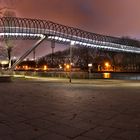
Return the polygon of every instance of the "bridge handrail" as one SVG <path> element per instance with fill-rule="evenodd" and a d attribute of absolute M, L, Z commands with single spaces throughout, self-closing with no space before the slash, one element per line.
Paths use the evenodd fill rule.
<path fill-rule="evenodd" d="M 92 33 L 75 28 L 59 24 L 49 21 L 33 19 L 22 18 L 14 17 L 4 17 L 0 18 L 0 38 L 5 38 L 11 36 L 15 37 L 15 38 L 18 37 L 18 34 L 24 38 L 36 38 L 40 36 L 38 35 L 46 35 L 49 37 L 46 39 L 54 39 L 58 38 L 58 41 L 64 41 L 68 42 L 72 40 L 76 42 L 75 43 L 87 46 L 90 45 L 88 46 L 99 47 L 96 45 L 100 45 L 100 48 L 106 48 L 114 50 L 122 50 L 126 48 L 127 48 L 128 53 L 131 50 L 138 51 L 140 54 L 140 48 L 138 47 L 134 47 L 130 45 L 128 45 L 128 42 L 119 42 L 119 40 L 120 38 L 108 36 Z M 14 32 L 16 35 L 14 36 Z M 9 32 L 9 36 L 8 34 Z"/>

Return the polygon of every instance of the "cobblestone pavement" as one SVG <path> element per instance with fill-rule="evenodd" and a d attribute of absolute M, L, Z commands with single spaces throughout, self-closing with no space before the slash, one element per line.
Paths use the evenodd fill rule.
<path fill-rule="evenodd" d="M 81 81 L 79 80 L 74 80 L 72 84 L 70 84 L 64 80 L 59 81 L 55 80 L 44 80 L 40 79 L 34 80 L 15 80 L 10 83 L 0 83 L 0 140 L 140 140 L 140 81 L 108 80 L 94 80 L 90 81 L 86 80 Z"/>

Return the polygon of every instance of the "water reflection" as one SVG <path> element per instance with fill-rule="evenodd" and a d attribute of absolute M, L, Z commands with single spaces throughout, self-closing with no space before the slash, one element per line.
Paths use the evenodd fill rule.
<path fill-rule="evenodd" d="M 107 79 L 111 78 L 111 73 L 103 73 L 103 78 Z"/>

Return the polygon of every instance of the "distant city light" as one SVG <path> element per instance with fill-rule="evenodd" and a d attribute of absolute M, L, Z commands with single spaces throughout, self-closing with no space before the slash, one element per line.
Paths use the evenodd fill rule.
<path fill-rule="evenodd" d="M 47 68 L 47 65 L 44 65 L 43 70 L 47 70 L 48 66 Z"/>
<path fill-rule="evenodd" d="M 108 62 L 106 62 L 105 65 L 107 67 L 109 67 L 110 66 Z"/>
<path fill-rule="evenodd" d="M 60 64 L 59 67 L 61 70 L 63 68 Z"/>
<path fill-rule="evenodd" d="M 90 63 L 89 62 L 88 67 L 92 67 L 92 64 Z"/>
<path fill-rule="evenodd" d="M 68 63 L 66 66 L 67 69 L 70 69 L 70 65 Z"/>

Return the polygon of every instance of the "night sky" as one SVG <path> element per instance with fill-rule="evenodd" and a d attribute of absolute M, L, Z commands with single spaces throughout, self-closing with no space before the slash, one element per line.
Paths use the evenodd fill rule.
<path fill-rule="evenodd" d="M 138 0 L 0 0 L 1 6 L 4 5 L 9 6 L 7 7 L 12 7 L 16 10 L 17 16 L 21 17 L 36 18 L 42 19 L 49 20 L 62 24 L 75 27 L 92 32 L 98 33 L 106 35 L 117 36 L 128 36 L 130 37 L 139 39 L 140 37 L 140 1 Z"/>

